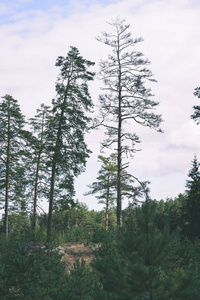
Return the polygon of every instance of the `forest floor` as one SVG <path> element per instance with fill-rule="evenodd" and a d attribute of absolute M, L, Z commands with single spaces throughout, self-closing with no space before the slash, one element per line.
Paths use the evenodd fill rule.
<path fill-rule="evenodd" d="M 64 244 L 65 245 L 59 247 L 59 251 L 63 254 L 64 258 L 63 258 L 66 263 L 67 272 L 68 271 L 73 268 L 73 265 L 77 259 L 82 260 L 80 259 L 84 259 L 88 265 L 89 265 L 94 257 L 93 252 L 98 245 L 99 244 L 90 245 L 86 245 L 82 243 L 76 242 L 71 242 Z"/>

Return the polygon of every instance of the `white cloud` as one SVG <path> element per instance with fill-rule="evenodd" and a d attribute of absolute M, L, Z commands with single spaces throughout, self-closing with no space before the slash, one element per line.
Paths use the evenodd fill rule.
<path fill-rule="evenodd" d="M 200 127 L 195 124 L 193 120 L 189 120 L 189 121 L 183 124 L 180 127 L 173 130 L 169 133 L 168 140 L 169 145 L 173 147 L 180 147 L 183 149 L 192 148 L 193 152 L 194 151 L 200 148 Z"/>

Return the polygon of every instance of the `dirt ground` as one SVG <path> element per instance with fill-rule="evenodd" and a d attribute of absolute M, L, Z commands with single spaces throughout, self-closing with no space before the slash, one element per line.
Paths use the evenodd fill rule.
<path fill-rule="evenodd" d="M 99 245 L 93 245 L 88 246 L 78 242 L 69 242 L 60 247 L 59 248 L 60 252 L 64 255 L 63 259 L 64 259 L 66 263 L 66 267 L 69 272 L 72 267 L 73 269 L 73 265 L 77 259 L 84 259 L 88 265 L 90 263 L 94 257 L 93 252 L 93 250 Z"/>

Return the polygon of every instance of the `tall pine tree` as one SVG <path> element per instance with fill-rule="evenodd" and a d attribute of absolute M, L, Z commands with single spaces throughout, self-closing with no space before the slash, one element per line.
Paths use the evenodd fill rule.
<path fill-rule="evenodd" d="M 132 124 L 135 122 L 140 125 L 147 127 L 153 128 L 160 131 L 159 126 L 161 121 L 161 116 L 157 115 L 153 112 L 158 105 L 152 98 L 152 94 L 150 89 L 145 87 L 146 80 L 155 81 L 152 77 L 152 72 L 145 66 L 149 65 L 149 61 L 143 58 L 143 54 L 133 48 L 144 39 L 140 38 L 133 39 L 129 29 L 129 25 L 125 24 L 125 21 L 118 18 L 110 23 L 113 29 L 111 33 L 104 33 L 98 40 L 109 46 L 113 52 L 109 55 L 107 61 L 100 61 L 100 76 L 103 81 L 104 85 L 102 89 L 106 92 L 99 97 L 100 103 L 100 117 L 102 120 L 101 124 L 107 129 L 106 134 L 108 138 L 103 143 L 103 147 L 111 147 L 114 143 L 118 154 L 117 164 L 118 168 L 117 183 L 117 232 L 120 233 L 122 222 L 122 182 L 123 156 L 135 153 L 135 144 L 140 141 L 138 137 L 126 124 Z"/>
<path fill-rule="evenodd" d="M 4 207 L 5 211 L 4 220 L 4 230 L 7 237 L 9 231 L 8 222 L 9 211 L 14 210 L 23 208 L 25 199 L 26 179 L 25 180 L 26 171 L 24 167 L 24 160 L 26 156 L 26 149 L 25 144 L 26 136 L 24 128 L 26 123 L 17 100 L 10 95 L 6 95 L 2 97 L 2 101 L 0 104 L 0 167 L 1 171 L 0 182 L 1 199 L 4 200 Z"/>
<path fill-rule="evenodd" d="M 71 47 L 71 48 L 66 57 L 59 56 L 56 62 L 56 66 L 60 67 L 60 73 L 56 85 L 57 97 L 52 101 L 53 107 L 53 118 L 49 132 L 50 132 L 50 139 L 54 141 L 54 145 L 51 149 L 52 156 L 51 165 L 51 175 L 49 205 L 48 228 L 47 234 L 49 241 L 52 227 L 52 215 L 54 207 L 54 200 L 58 194 L 60 201 L 64 206 L 66 202 L 71 200 L 74 193 L 74 176 L 78 176 L 83 171 L 90 152 L 84 140 L 84 134 L 87 132 L 90 119 L 87 114 L 91 109 L 93 105 L 91 99 L 88 88 L 88 82 L 93 80 L 94 74 L 93 72 L 88 71 L 88 68 L 94 65 L 94 63 L 83 58 L 76 47 Z"/>

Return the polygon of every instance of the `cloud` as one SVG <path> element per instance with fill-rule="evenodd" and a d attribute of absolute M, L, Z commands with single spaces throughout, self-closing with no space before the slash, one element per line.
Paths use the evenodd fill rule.
<path fill-rule="evenodd" d="M 0 16 L 4 16 L 4 15 L 9 13 L 12 12 L 12 11 L 9 6 L 4 3 L 0 3 Z"/>
<path fill-rule="evenodd" d="M 189 148 L 190 148 L 194 151 L 200 148 L 200 130 L 199 126 L 196 125 L 193 120 L 189 120 L 189 121 L 181 125 L 180 127 L 173 130 L 169 133 L 168 137 L 168 141 L 169 147 L 186 149 Z"/>

